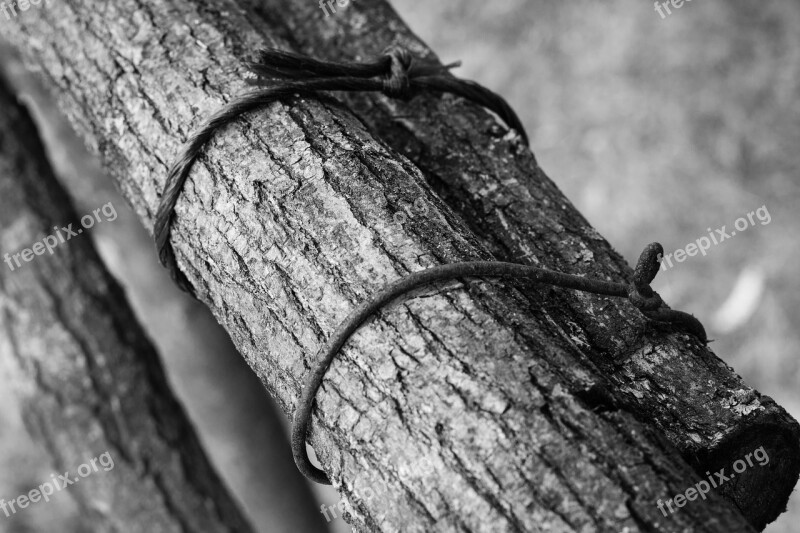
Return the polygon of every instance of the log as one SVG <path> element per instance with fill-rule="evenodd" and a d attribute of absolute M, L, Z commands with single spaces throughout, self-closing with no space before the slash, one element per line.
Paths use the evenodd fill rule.
<path fill-rule="evenodd" d="M 209 462 L 185 412 L 173 396 L 157 354 L 128 305 L 122 290 L 103 266 L 86 234 L 57 244 L 54 252 L 17 265 L 13 257 L 0 270 L 0 367 L 4 381 L 19 393 L 25 425 L 49 452 L 58 471 L 75 482 L 68 486 L 65 478 L 43 479 L 55 499 L 62 490 L 75 496 L 81 513 L 94 531 L 169 532 L 249 532 L 253 530 Z M 53 174 L 32 121 L 7 88 L 0 83 L 0 242 L 4 253 L 28 247 L 63 226 L 80 220 Z M 2 521 L 20 517 L 28 503 L 4 503 Z M 41 494 L 32 496 L 33 503 L 44 506 Z M 113 211 L 104 207 L 103 217 Z"/>
<path fill-rule="evenodd" d="M 310 441 L 327 473 L 352 503 L 352 520 L 358 531 L 652 531 L 751 531 L 743 516 L 714 492 L 671 515 L 658 510 L 657 500 L 671 498 L 700 479 L 659 435 L 598 395 L 575 393 L 605 390 L 605 380 L 540 308 L 514 288 L 485 283 L 452 284 L 386 311 L 354 337 L 334 364 L 318 397 Z M 327 99 L 296 99 L 251 115 L 217 134 L 196 166 L 178 205 L 172 240 L 181 270 L 228 331 L 248 362 L 287 412 L 293 411 L 311 359 L 326 336 L 356 303 L 391 279 L 433 264 L 491 258 L 491 252 L 429 188 L 416 167 L 380 142 L 347 110 Z M 9 28 L 9 38 L 40 70 L 80 135 L 100 158 L 150 229 L 170 159 L 184 137 L 208 114 L 244 86 L 237 61 L 257 46 L 286 44 L 232 3 L 142 1 L 108 6 L 103 14 L 84 4 L 55 4 Z M 393 215 L 410 204 L 421 212 L 404 224 L 394 223 Z"/>
<path fill-rule="evenodd" d="M 800 474 L 800 426 L 779 404 L 751 387 L 708 347 L 679 332 L 653 326 L 629 303 L 572 291 L 544 289 L 530 293 L 561 333 L 606 378 L 615 403 L 661 431 L 700 475 L 730 465 L 760 445 L 782 466 L 768 475 L 752 476 L 720 489 L 759 530 L 783 511 Z M 371 131 L 422 170 L 429 185 L 491 252 L 496 259 L 544 267 L 573 274 L 629 283 L 633 272 L 627 262 L 588 223 L 538 165 L 531 151 L 521 145 L 520 138 L 499 125 L 484 109 L 460 98 L 420 93 L 408 104 L 376 93 L 342 93 L 336 95 L 370 127 Z M 290 42 L 294 50 L 327 60 L 351 61 L 376 57 L 390 44 L 401 44 L 422 58 L 440 64 L 435 54 L 406 26 L 386 1 L 357 1 L 326 16 L 316 3 L 287 0 L 245 2 L 253 18 Z"/>

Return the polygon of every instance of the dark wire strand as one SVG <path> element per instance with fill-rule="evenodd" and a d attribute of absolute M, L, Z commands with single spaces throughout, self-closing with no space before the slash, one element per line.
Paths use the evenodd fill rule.
<path fill-rule="evenodd" d="M 169 242 L 175 207 L 194 163 L 205 145 L 217 130 L 233 122 L 245 113 L 261 109 L 281 99 L 295 95 L 304 96 L 316 95 L 319 90 L 374 90 L 381 85 L 381 81 L 365 79 L 337 78 L 302 81 L 288 81 L 279 86 L 258 89 L 237 96 L 206 120 L 187 140 L 182 147 L 170 169 L 154 222 L 154 235 L 160 261 L 170 272 L 174 281 L 185 291 L 192 292 L 191 286 L 187 279 L 177 266 L 173 248 Z"/>
<path fill-rule="evenodd" d="M 523 280 L 607 296 L 628 298 L 646 316 L 654 320 L 672 323 L 687 330 L 703 342 L 707 342 L 705 331 L 699 321 L 687 313 L 665 309 L 660 297 L 648 286 L 658 271 L 659 261 L 664 249 L 657 243 L 652 243 L 643 251 L 634 274 L 634 281 L 631 285 L 595 279 L 519 264 L 494 261 L 463 262 L 436 266 L 410 274 L 389 284 L 357 306 L 337 328 L 319 351 L 304 385 L 294 416 L 291 439 L 292 451 L 298 469 L 312 481 L 322 484 L 331 484 L 330 480 L 326 473 L 312 464 L 307 452 L 306 439 L 315 397 L 334 358 L 356 330 L 370 318 L 392 301 L 418 288 L 438 282 L 467 278 L 487 278 Z"/>

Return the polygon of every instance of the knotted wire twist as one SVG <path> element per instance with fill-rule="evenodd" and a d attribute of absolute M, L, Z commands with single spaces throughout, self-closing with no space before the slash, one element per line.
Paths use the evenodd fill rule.
<path fill-rule="evenodd" d="M 459 79 L 446 73 L 454 64 L 443 66 L 419 63 L 406 49 L 394 46 L 373 62 L 349 64 L 323 61 L 295 53 L 273 49 L 261 50 L 257 61 L 247 63 L 248 69 L 258 77 L 250 83 L 262 87 L 234 98 L 211 116 L 187 139 L 170 170 L 155 220 L 154 233 L 160 260 L 181 288 L 191 292 L 191 287 L 186 277 L 180 272 L 169 240 L 175 205 L 195 161 L 216 130 L 232 122 L 245 113 L 259 109 L 283 98 L 294 96 L 313 96 L 321 91 L 379 91 L 393 98 L 408 100 L 419 90 L 452 93 L 477 103 L 494 112 L 528 144 L 527 135 L 517 115 L 502 97 L 472 81 Z M 652 243 L 640 254 L 631 285 L 588 278 L 520 264 L 494 261 L 463 262 L 437 266 L 410 274 L 388 285 L 357 306 L 339 326 L 320 350 L 300 397 L 293 421 L 291 444 L 295 462 L 302 473 L 317 483 L 331 484 L 326 473 L 311 464 L 306 447 L 306 438 L 315 396 L 333 359 L 350 337 L 363 323 L 391 301 L 423 286 L 438 282 L 466 278 L 520 279 L 609 296 L 626 298 L 650 320 L 669 323 L 687 331 L 704 343 L 708 342 L 703 325 L 690 314 L 669 309 L 650 285 L 658 271 L 663 249 L 659 243 Z M 280 83 L 267 86 L 276 80 Z"/>
<path fill-rule="evenodd" d="M 407 49 L 399 47 L 396 47 L 387 49 L 386 54 L 390 59 L 390 67 L 389 74 L 383 81 L 383 92 L 389 97 L 402 100 L 408 100 L 413 96 L 409 71 L 413 61 L 413 57 Z"/>

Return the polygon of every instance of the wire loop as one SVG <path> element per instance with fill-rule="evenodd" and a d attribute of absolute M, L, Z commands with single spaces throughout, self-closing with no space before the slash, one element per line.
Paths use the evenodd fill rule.
<path fill-rule="evenodd" d="M 431 283 L 471 277 L 506 279 L 520 279 L 607 296 L 627 298 L 646 318 L 656 321 L 668 323 L 695 336 L 701 342 L 705 344 L 709 342 L 702 324 L 691 314 L 669 309 L 649 284 L 658 272 L 664 248 L 658 243 L 650 243 L 641 254 L 634 272 L 633 281 L 629 284 L 600 280 L 519 264 L 495 261 L 482 261 L 454 263 L 432 267 L 422 271 L 412 273 L 388 285 L 355 308 L 333 333 L 319 352 L 313 367 L 307 378 L 294 416 L 291 439 L 293 455 L 299 470 L 312 481 L 323 484 L 331 484 L 326 473 L 312 464 L 307 453 L 306 440 L 314 399 L 328 369 L 339 351 L 358 328 L 390 302 L 414 290 Z"/>
<path fill-rule="evenodd" d="M 361 63 L 345 63 L 324 61 L 287 51 L 275 49 L 263 49 L 257 55 L 257 61 L 244 62 L 249 71 L 257 77 L 247 82 L 259 88 L 254 91 L 236 96 L 210 117 L 188 138 L 170 169 L 154 221 L 154 236 L 161 264 L 170 271 L 172 278 L 183 290 L 192 293 L 191 283 L 179 269 L 170 241 L 170 233 L 176 204 L 193 165 L 205 145 L 219 128 L 231 123 L 247 112 L 258 110 L 276 101 L 294 96 L 314 96 L 323 91 L 365 91 L 382 92 L 390 97 L 408 101 L 417 91 L 448 92 L 463 97 L 488 109 L 496 114 L 510 127 L 517 131 L 527 145 L 528 137 L 517 115 L 502 97 L 474 82 L 453 77 L 447 71 L 459 63 L 444 66 L 419 62 L 403 47 L 391 47 L 376 61 Z"/>

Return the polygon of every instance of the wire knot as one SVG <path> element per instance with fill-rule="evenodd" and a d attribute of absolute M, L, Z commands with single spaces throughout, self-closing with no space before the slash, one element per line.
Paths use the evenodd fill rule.
<path fill-rule="evenodd" d="M 648 245 L 641 254 L 634 270 L 633 280 L 628 290 L 628 299 L 644 316 L 651 320 L 673 324 L 693 334 L 703 343 L 709 343 L 705 330 L 700 322 L 692 315 L 683 312 L 670 309 L 656 292 L 651 288 L 650 284 L 658 273 L 663 252 L 661 244 L 655 242 Z"/>
<path fill-rule="evenodd" d="M 662 307 L 664 303 L 660 296 L 651 288 L 650 284 L 658 272 L 660 265 L 660 260 L 663 255 L 663 248 L 660 243 L 655 242 L 646 246 L 643 252 L 641 253 L 634 271 L 633 279 L 628 292 L 628 300 L 643 313 L 647 315 L 647 311 L 655 311 Z"/>
<path fill-rule="evenodd" d="M 628 294 L 628 298 L 631 303 L 644 314 L 648 311 L 654 311 L 660 308 L 664 303 L 660 296 L 650 288 L 651 296 L 646 296 L 641 293 L 637 287 L 631 286 Z"/>
<path fill-rule="evenodd" d="M 405 101 L 409 100 L 413 95 L 409 72 L 412 66 L 414 58 L 408 50 L 402 47 L 396 46 L 387 48 L 385 52 L 385 57 L 389 57 L 390 65 L 388 74 L 383 81 L 383 91 L 387 96 Z"/>

